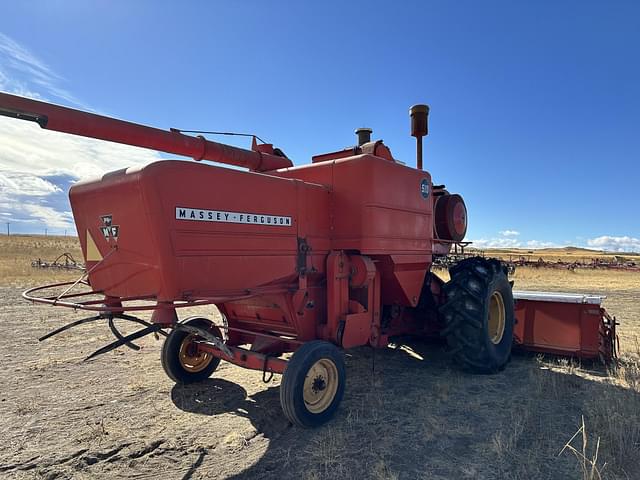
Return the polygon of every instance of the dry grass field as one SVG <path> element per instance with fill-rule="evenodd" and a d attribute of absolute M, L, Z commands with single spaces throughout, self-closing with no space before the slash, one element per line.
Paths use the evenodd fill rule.
<path fill-rule="evenodd" d="M 36 235 L 15 235 L 11 236 L 1 235 L 0 240 L 0 281 L 3 286 L 14 286 L 19 287 L 27 285 L 37 285 L 43 283 L 51 283 L 70 280 L 79 277 L 78 272 L 70 272 L 62 270 L 36 269 L 31 267 L 31 261 L 39 259 L 50 262 L 63 253 L 68 252 L 79 262 L 83 261 L 81 250 L 77 237 L 48 236 Z"/>
<path fill-rule="evenodd" d="M 31 270 L 32 258 L 51 260 L 64 251 L 80 255 L 74 239 L 33 237 L 0 237 L 0 311 L 2 368 L 0 372 L 0 478 L 187 478 L 332 479 L 353 478 L 394 479 L 636 479 L 640 477 L 640 273 L 625 272 L 518 269 L 514 276 L 517 288 L 606 294 L 605 307 L 619 318 L 623 358 L 619 367 L 608 370 L 601 366 L 527 354 L 515 354 L 509 366 L 498 375 L 478 376 L 462 373 L 450 364 L 444 347 L 408 340 L 378 352 L 363 347 L 346 353 L 348 383 L 345 398 L 336 418 L 328 425 L 315 431 L 291 427 L 280 412 L 277 375 L 269 385 L 261 382 L 261 374 L 225 364 L 208 380 L 198 385 L 176 386 L 164 375 L 159 360 L 160 342 L 151 337 L 142 340 L 140 353 L 125 348 L 85 363 L 81 359 L 112 339 L 106 325 L 86 325 L 39 344 L 38 336 L 83 314 L 59 308 L 32 305 L 20 299 L 20 292 L 28 286 L 78 275 Z M 202 313 L 216 317 L 210 307 Z"/>
<path fill-rule="evenodd" d="M 640 261 L 640 255 L 632 253 L 618 253 L 574 247 L 558 247 L 554 248 L 546 248 L 533 250 L 521 249 L 490 249 L 478 251 L 488 256 L 499 258 L 506 260 L 514 260 L 523 257 L 529 260 L 536 261 L 541 258 L 549 262 L 561 260 L 565 262 L 573 262 L 590 263 L 592 259 L 611 261 L 617 258 L 626 260 Z M 471 253 L 475 249 L 469 249 Z"/>

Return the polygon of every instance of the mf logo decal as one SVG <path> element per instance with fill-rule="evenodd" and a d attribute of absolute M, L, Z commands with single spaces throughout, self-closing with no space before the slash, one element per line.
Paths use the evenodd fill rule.
<path fill-rule="evenodd" d="M 119 234 L 119 225 L 113 225 L 112 215 L 104 215 L 100 217 L 102 224 L 100 227 L 101 232 L 106 240 L 113 239 L 117 241 Z"/>
<path fill-rule="evenodd" d="M 429 183 L 427 179 L 423 179 L 421 182 L 420 187 L 420 192 L 423 198 L 428 198 L 429 194 Z"/>

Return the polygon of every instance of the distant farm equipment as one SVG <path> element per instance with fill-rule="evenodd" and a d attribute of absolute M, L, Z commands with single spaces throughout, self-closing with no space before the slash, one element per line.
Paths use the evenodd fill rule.
<path fill-rule="evenodd" d="M 529 256 L 521 256 L 516 258 L 510 257 L 502 260 L 507 264 L 516 267 L 524 267 L 545 268 L 564 269 L 574 271 L 580 269 L 605 269 L 635 271 L 640 271 L 640 261 L 635 261 L 629 260 L 623 257 L 615 256 L 611 259 L 593 258 L 586 261 L 567 261 L 563 259 L 551 260 L 547 260 L 541 257 L 536 259 Z"/>
<path fill-rule="evenodd" d="M 554 260 L 550 259 L 546 259 L 540 256 L 530 255 L 516 256 L 512 255 L 504 256 L 496 255 L 493 251 L 491 257 L 496 257 L 501 259 L 502 263 L 507 269 L 510 275 L 515 273 L 517 267 L 542 268 L 558 269 L 574 271 L 579 270 L 593 270 L 598 269 L 602 270 L 633 271 L 640 272 L 640 260 L 633 260 L 623 256 L 615 255 L 610 258 L 601 258 L 579 259 L 572 261 L 560 258 Z M 466 253 L 464 250 L 433 258 L 433 268 L 443 270 L 447 270 L 457 263 L 466 258 L 477 256 L 487 258 L 486 252 L 477 250 L 472 250 Z"/>
<path fill-rule="evenodd" d="M 34 268 L 38 268 L 43 269 L 47 268 L 65 270 L 84 270 L 85 268 L 84 263 L 76 261 L 74 257 L 70 253 L 66 252 L 56 257 L 56 259 L 50 262 L 43 260 L 40 258 L 36 259 L 31 262 L 31 266 Z"/>

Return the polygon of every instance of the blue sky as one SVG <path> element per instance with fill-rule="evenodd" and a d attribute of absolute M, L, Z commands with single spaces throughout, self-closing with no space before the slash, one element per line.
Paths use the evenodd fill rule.
<path fill-rule="evenodd" d="M 74 1 L 42 2 L 4 2 L 0 22 L 0 90 L 15 92 L 164 128 L 206 129 L 255 133 L 279 146 L 298 164 L 307 163 L 313 154 L 334 150 L 355 143 L 354 128 L 370 126 L 401 161 L 414 163 L 414 139 L 409 136 L 408 106 L 415 103 L 431 104 L 430 134 L 425 141 L 425 164 L 435 181 L 464 196 L 469 209 L 469 238 L 481 246 L 519 246 L 576 245 L 617 250 L 640 250 L 639 206 L 640 160 L 640 2 L 539 1 L 439 2 L 214 2 Z M 74 179 L 161 158 L 154 152 L 46 132 L 34 125 L 0 118 L 0 222 L 11 221 L 13 231 L 36 232 L 73 229 L 65 192 Z M 223 141 L 247 146 L 246 141 Z"/>

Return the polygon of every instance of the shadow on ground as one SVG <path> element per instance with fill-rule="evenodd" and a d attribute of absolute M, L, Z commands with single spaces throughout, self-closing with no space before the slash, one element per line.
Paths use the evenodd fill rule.
<path fill-rule="evenodd" d="M 278 437 L 291 426 L 281 414 L 278 387 L 272 387 L 249 396 L 244 388 L 239 385 L 220 378 L 211 378 L 199 383 L 187 385 L 175 385 L 171 392 L 171 398 L 176 407 L 184 411 L 197 414 L 214 416 L 224 413 L 228 413 L 249 419 L 259 433 L 270 439 Z"/>
<path fill-rule="evenodd" d="M 605 470 L 605 478 L 638 478 L 638 443 L 618 459 L 608 452 L 619 447 L 608 416 L 620 414 L 609 410 L 617 406 L 632 411 L 640 406 L 637 392 L 602 382 L 607 373 L 602 367 L 591 365 L 578 372 L 567 362 L 545 361 L 531 355 L 516 355 L 505 371 L 495 375 L 470 375 L 453 368 L 441 347 L 413 342 L 397 348 L 374 351 L 366 348 L 357 349 L 347 356 L 348 382 L 343 404 L 334 420 L 322 428 L 309 430 L 291 427 L 280 411 L 278 386 L 248 396 L 242 387 L 221 379 L 212 379 L 197 385 L 173 387 L 172 401 L 180 409 L 200 415 L 232 414 L 248 418 L 259 433 L 269 440 L 267 451 L 251 466 L 232 478 L 298 479 L 333 478 L 421 478 L 440 479 L 463 478 L 491 479 L 510 478 L 582 478 L 579 463 L 569 452 L 559 454 L 564 445 L 578 429 L 584 414 L 588 427 L 600 429 L 600 459 L 609 463 Z"/>

